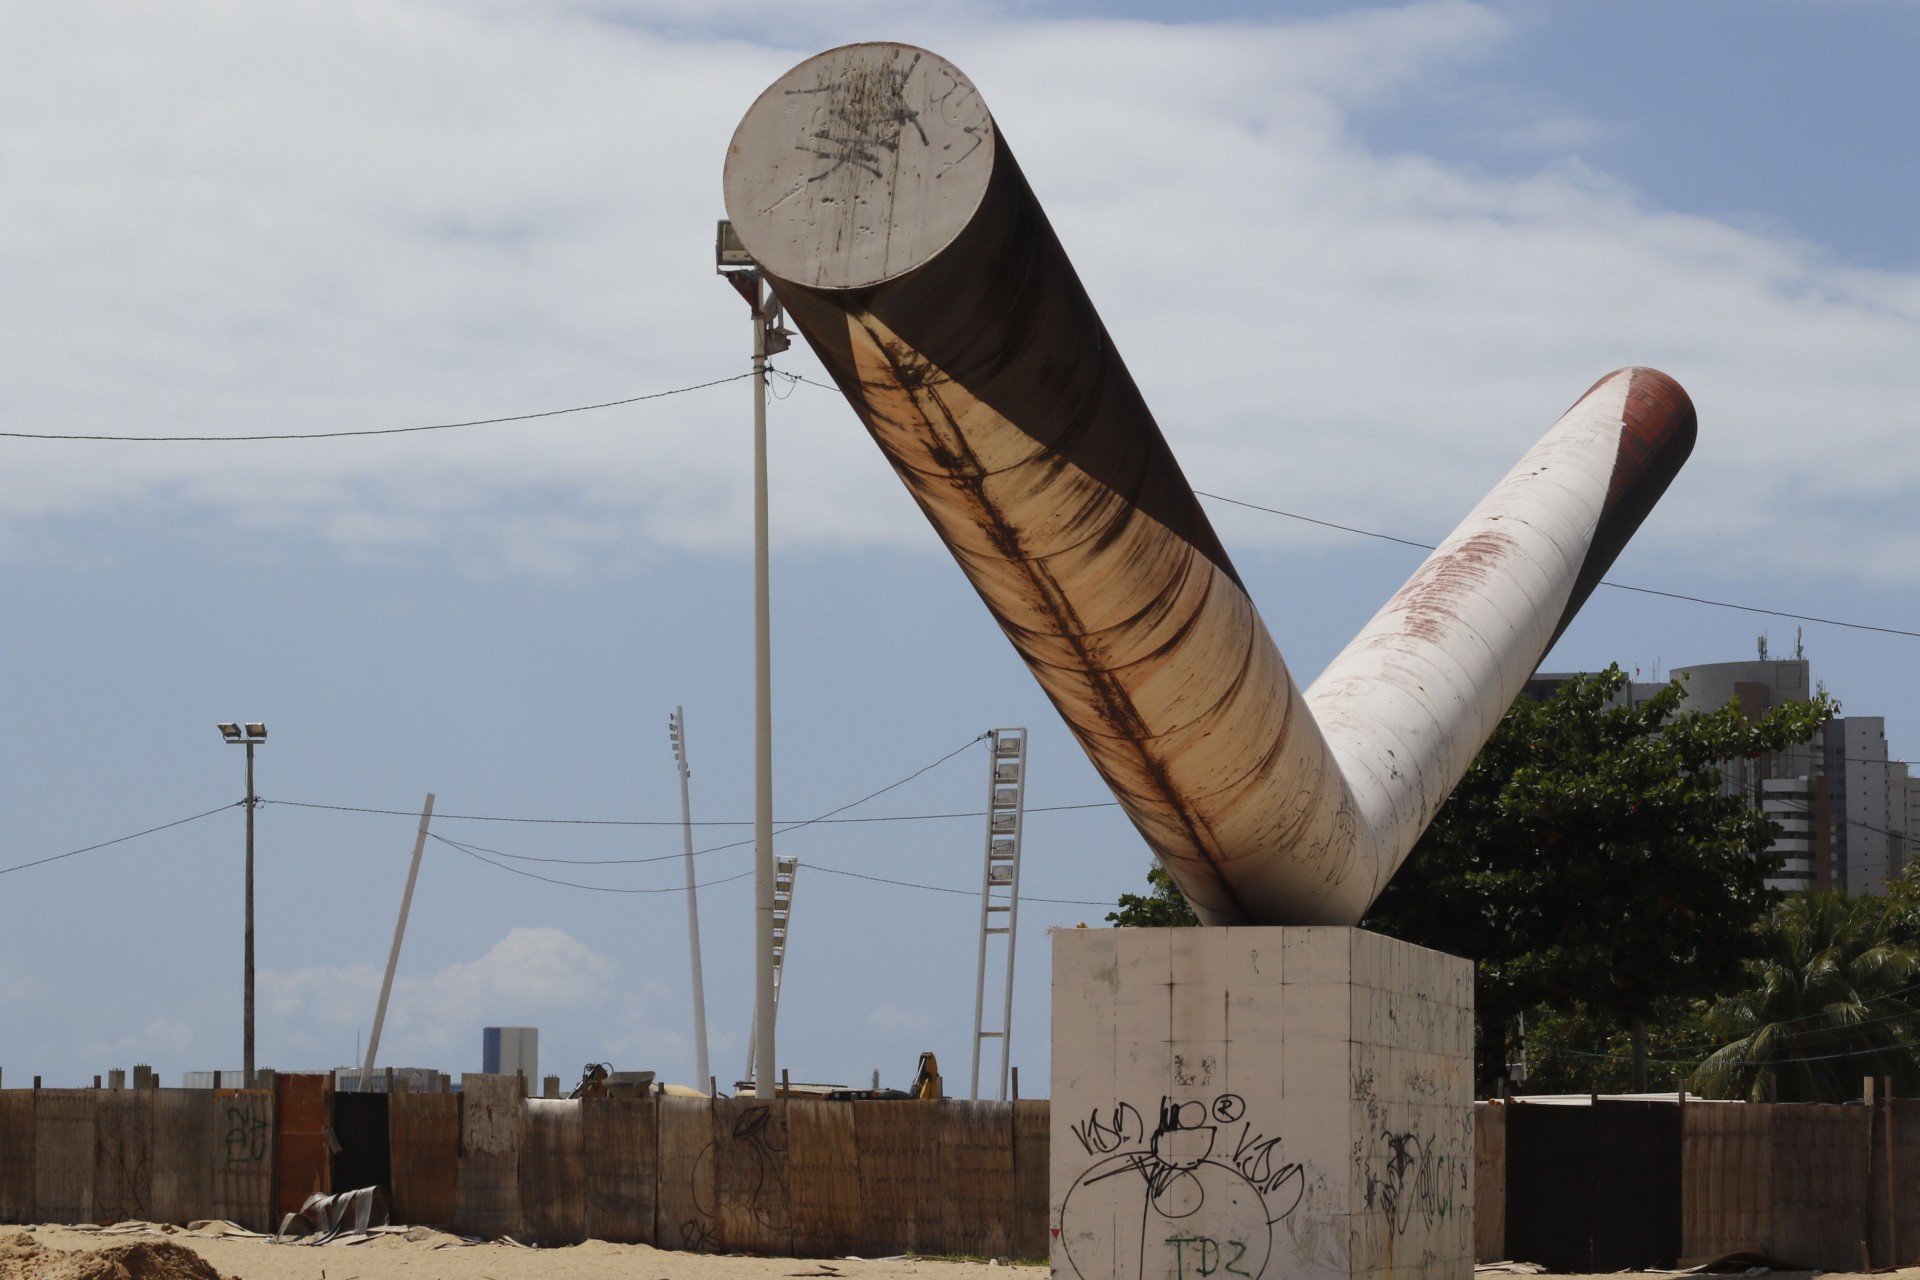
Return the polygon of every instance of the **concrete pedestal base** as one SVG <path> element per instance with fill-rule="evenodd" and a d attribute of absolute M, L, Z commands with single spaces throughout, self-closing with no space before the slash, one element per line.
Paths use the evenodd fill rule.
<path fill-rule="evenodd" d="M 1065 929 L 1054 932 L 1050 1208 L 1053 1272 L 1080 1280 L 1169 1280 L 1368 1277 L 1383 1280 L 1467 1280 L 1473 1269 L 1473 988 L 1470 962 L 1352 928 L 1262 927 L 1161 929 Z"/>

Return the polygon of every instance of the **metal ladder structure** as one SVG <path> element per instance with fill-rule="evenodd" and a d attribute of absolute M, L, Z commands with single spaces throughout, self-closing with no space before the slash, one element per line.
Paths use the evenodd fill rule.
<path fill-rule="evenodd" d="M 799 858 L 792 856 L 777 856 L 775 860 L 772 991 L 773 1014 L 776 1019 L 784 964 L 784 958 Z M 755 1075 L 757 1050 L 757 1015 L 749 1036 L 747 1067 L 742 1082 L 755 1082 L 755 1096 L 776 1096 L 777 1081 L 769 1081 L 767 1094 L 760 1093 Z"/>
<path fill-rule="evenodd" d="M 982 1043 L 997 1039 L 1000 1047 L 998 1099 L 1006 1100 L 1011 1053 L 1010 1036 L 1014 982 L 1018 894 L 1028 736 L 1025 728 L 1003 728 L 990 731 L 990 775 L 988 815 L 983 873 L 970 1098 L 979 1099 Z M 990 944 L 995 937 L 1003 938 L 1004 981 L 1001 1014 L 997 1030 L 985 1026 Z"/>

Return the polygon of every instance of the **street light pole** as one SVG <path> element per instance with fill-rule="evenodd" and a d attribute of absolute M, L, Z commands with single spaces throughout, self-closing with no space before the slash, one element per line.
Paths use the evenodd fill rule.
<path fill-rule="evenodd" d="M 254 748 L 267 739 L 266 726 L 260 722 L 246 722 L 243 731 L 241 723 L 223 722 L 217 726 L 226 742 L 233 745 L 243 745 L 246 753 L 246 791 L 244 941 L 243 1087 L 252 1088 L 255 1080 L 255 928 L 254 924 L 255 860 L 255 811 L 257 804 L 254 782 Z"/>
<path fill-rule="evenodd" d="M 754 459 L 755 785 L 755 969 L 756 973 L 754 1071 L 755 1096 L 773 1096 L 776 1073 L 774 999 L 776 871 L 773 853 L 768 492 L 766 424 L 767 358 L 791 345 L 781 322 L 781 307 L 767 289 L 761 273 L 741 246 L 729 221 L 719 222 L 715 266 L 750 305 L 753 327 L 751 387 L 754 399 Z"/>

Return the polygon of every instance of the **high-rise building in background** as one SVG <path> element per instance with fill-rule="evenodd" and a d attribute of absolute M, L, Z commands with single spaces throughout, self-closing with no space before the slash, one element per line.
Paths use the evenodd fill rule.
<path fill-rule="evenodd" d="M 536 1087 L 540 1081 L 538 1070 L 538 1029 L 530 1027 L 485 1027 L 483 1031 L 483 1072 L 488 1074 L 523 1075 L 530 1087 Z"/>
<path fill-rule="evenodd" d="M 1903 762 L 1888 760 L 1883 716 L 1849 716 L 1834 719 L 1809 743 L 1724 765 L 1724 788 L 1760 809 L 1781 828 L 1770 850 L 1782 860 L 1767 886 L 1785 890 L 1840 888 L 1852 894 L 1877 893 L 1906 866 L 1911 835 L 1920 838 L 1920 782 Z M 1753 719 L 1787 702 L 1809 700 L 1816 691 L 1808 661 L 1797 649 L 1795 658 L 1769 659 L 1764 638 L 1757 659 L 1676 667 L 1671 672 L 1684 680 L 1689 709 L 1710 710 L 1734 703 Z M 1527 686 L 1525 696 L 1542 697 L 1572 676 L 1566 673 L 1538 673 Z M 1636 704 L 1665 687 L 1665 681 L 1635 682 L 1621 690 L 1619 700 Z"/>

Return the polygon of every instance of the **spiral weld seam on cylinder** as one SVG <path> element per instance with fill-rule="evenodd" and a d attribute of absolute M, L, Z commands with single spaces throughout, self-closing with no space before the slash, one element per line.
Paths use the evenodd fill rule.
<path fill-rule="evenodd" d="M 1696 427 L 1691 402 L 1673 379 L 1650 369 L 1622 369 L 1599 380 L 1506 475 L 1304 693 L 1297 686 L 979 94 L 967 77 L 935 54 L 905 45 L 861 43 L 805 60 L 761 94 L 734 134 L 724 175 L 728 215 L 774 291 L 1155 853 L 1207 924 L 1355 924 L 1381 891 L 1545 654 L 1690 453 Z"/>

